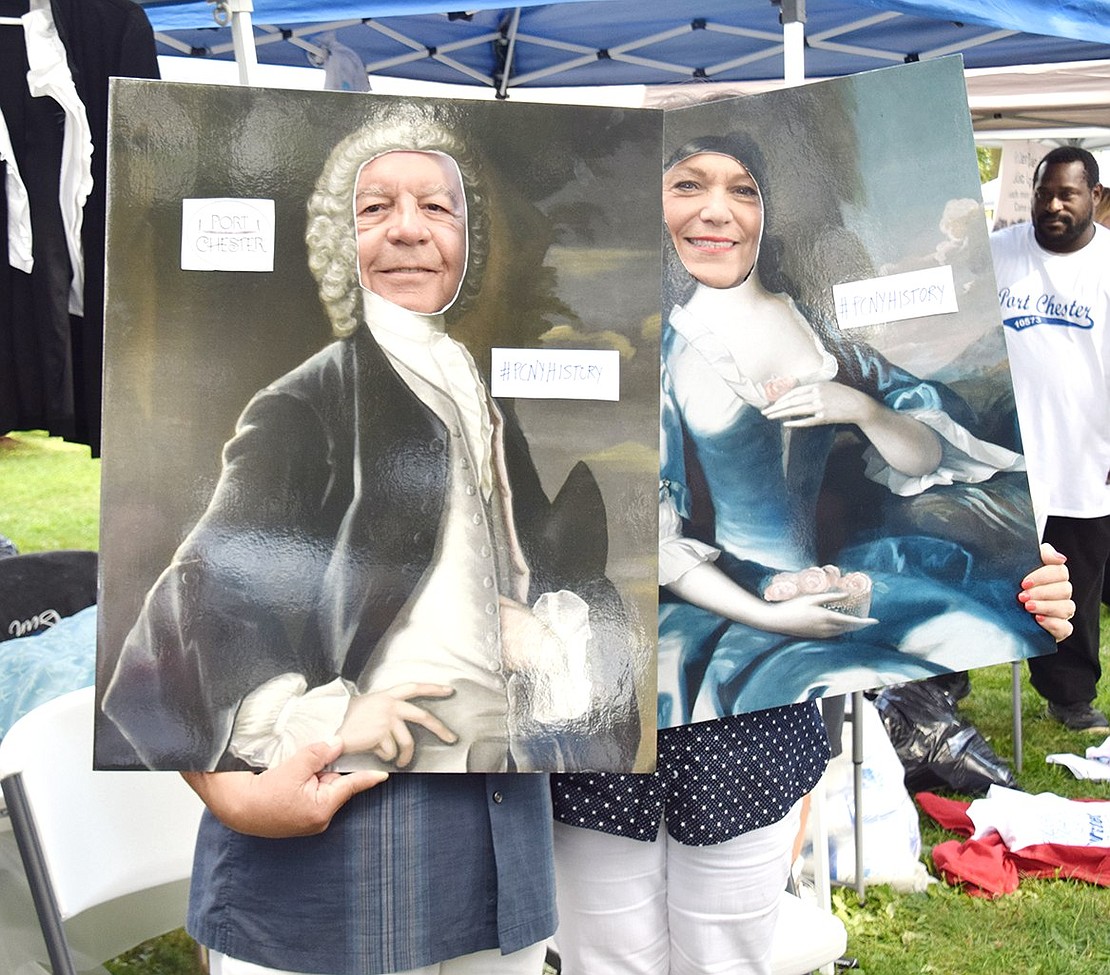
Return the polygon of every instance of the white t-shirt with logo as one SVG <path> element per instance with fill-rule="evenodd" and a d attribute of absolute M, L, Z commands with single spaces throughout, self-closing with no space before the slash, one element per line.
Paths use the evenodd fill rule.
<path fill-rule="evenodd" d="M 990 239 L 1021 430 L 1035 504 L 1040 500 L 1046 508 L 1041 514 L 1091 519 L 1110 514 L 1110 231 L 1096 224 L 1094 239 L 1074 254 L 1058 254 L 1042 249 L 1035 240 L 1032 223 L 1014 225 L 992 234 Z"/>

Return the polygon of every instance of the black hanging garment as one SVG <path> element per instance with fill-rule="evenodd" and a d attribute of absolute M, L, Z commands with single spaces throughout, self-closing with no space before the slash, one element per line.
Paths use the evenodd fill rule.
<path fill-rule="evenodd" d="M 49 96 L 32 97 L 27 84 L 28 60 L 23 32 L 19 26 L 0 25 L 0 105 L 30 204 L 34 265 L 30 275 L 10 266 L 5 165 L 0 163 L 0 368 L 0 431 L 37 428 L 91 446 L 94 457 L 99 454 L 103 320 L 105 209 L 108 84 L 110 76 L 158 78 L 153 32 L 144 11 L 130 0 L 50 0 L 50 10 L 78 96 L 84 106 L 93 145 L 91 190 L 84 206 L 81 234 L 84 270 L 83 315 L 70 315 L 68 297 L 72 273 L 58 193 L 66 122 L 62 108 Z M 0 17 L 16 18 L 27 12 L 28 0 L 0 0 Z"/>

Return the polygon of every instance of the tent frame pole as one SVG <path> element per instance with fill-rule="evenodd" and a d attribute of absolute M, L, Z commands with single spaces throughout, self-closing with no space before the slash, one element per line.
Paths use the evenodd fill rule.
<path fill-rule="evenodd" d="M 803 83 L 805 79 L 805 42 L 806 0 L 782 0 L 781 16 L 783 31 L 784 57 L 784 82 L 787 87 Z"/>
<path fill-rule="evenodd" d="M 521 13 L 521 7 L 516 7 L 513 11 L 507 33 L 505 58 L 498 84 L 496 96 L 499 100 L 508 98 L 508 90 L 510 83 L 514 54 Z"/>
<path fill-rule="evenodd" d="M 252 21 L 253 0 L 207 0 L 213 7 L 213 18 L 221 27 L 230 23 L 235 61 L 238 69 L 239 83 L 244 86 L 252 86 L 257 75 L 258 61 Z"/>

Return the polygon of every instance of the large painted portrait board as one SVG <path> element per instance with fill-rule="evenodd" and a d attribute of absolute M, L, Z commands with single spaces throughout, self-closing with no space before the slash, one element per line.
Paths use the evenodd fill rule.
<path fill-rule="evenodd" d="M 97 765 L 177 769 L 264 767 L 337 732 L 348 748 L 337 767 L 428 771 L 645 770 L 654 763 L 658 325 L 660 114 L 120 81 L 112 89 Z"/>
<path fill-rule="evenodd" d="M 961 62 L 943 59 L 754 96 L 680 108 L 666 112 L 663 187 L 664 243 L 659 660 L 659 724 L 666 727 L 1037 655 L 1054 646 L 1015 599 L 1020 579 L 1039 559 L 989 252 Z"/>

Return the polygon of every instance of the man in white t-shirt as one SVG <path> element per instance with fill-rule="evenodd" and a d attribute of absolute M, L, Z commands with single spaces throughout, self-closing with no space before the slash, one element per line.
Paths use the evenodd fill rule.
<path fill-rule="evenodd" d="M 1099 606 L 1106 563 L 1110 553 L 1110 231 L 1094 222 L 1094 213 L 1103 195 L 1096 159 L 1084 149 L 1068 146 L 1052 150 L 1039 162 L 1034 178 L 1031 223 L 1014 225 L 992 235 L 991 244 L 1019 417 L 1034 500 L 1045 523 L 1043 538 L 1067 555 L 1077 610 L 1073 635 L 1059 644 L 1057 654 L 1029 660 L 1032 684 L 1047 701 L 1049 714 L 1071 730 L 1110 733 L 1106 716 L 1092 706 L 1101 672 L 1099 661 Z"/>

